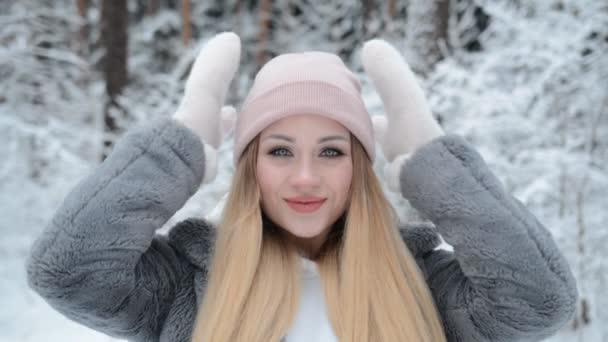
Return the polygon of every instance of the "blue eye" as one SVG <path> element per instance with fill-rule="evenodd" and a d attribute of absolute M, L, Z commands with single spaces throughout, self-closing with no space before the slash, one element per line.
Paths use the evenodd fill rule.
<path fill-rule="evenodd" d="M 328 148 L 323 151 L 323 153 L 324 153 L 328 151 L 331 153 L 325 155 L 328 157 L 331 158 L 336 158 L 341 156 L 345 154 L 343 152 L 338 149 L 332 148 Z"/>
<path fill-rule="evenodd" d="M 287 155 L 283 152 L 289 153 L 289 150 L 283 147 L 279 147 L 279 148 L 272 149 L 268 154 L 272 156 L 282 157 Z M 280 152 L 282 153 L 279 153 Z"/>

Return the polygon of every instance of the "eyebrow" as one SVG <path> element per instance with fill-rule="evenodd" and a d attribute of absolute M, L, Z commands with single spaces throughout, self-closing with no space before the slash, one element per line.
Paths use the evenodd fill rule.
<path fill-rule="evenodd" d="M 348 142 L 348 140 L 346 137 L 339 135 L 330 135 L 332 136 L 327 136 L 323 137 L 318 140 L 318 143 L 321 143 L 334 140 L 343 140 Z M 285 135 L 279 134 L 274 134 L 267 136 L 262 140 L 265 140 L 271 138 L 283 140 L 287 141 L 292 143 L 295 142 L 295 139 Z"/>

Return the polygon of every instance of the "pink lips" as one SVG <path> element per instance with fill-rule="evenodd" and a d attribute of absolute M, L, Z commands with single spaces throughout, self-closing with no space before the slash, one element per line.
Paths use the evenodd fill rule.
<path fill-rule="evenodd" d="M 315 211 L 323 205 L 327 198 L 311 197 L 292 197 L 294 198 L 285 199 L 287 203 L 291 208 L 297 212 L 302 213 L 310 213 Z"/>

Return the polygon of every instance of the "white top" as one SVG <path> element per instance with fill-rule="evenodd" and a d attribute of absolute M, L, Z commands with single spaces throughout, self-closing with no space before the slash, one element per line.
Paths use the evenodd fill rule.
<path fill-rule="evenodd" d="M 334 333 L 328 317 L 325 305 L 322 285 L 319 272 L 315 262 L 301 256 L 302 271 L 301 282 L 302 280 L 300 304 L 295 320 L 286 337 L 286 342 L 338 342 L 337 338 Z"/>

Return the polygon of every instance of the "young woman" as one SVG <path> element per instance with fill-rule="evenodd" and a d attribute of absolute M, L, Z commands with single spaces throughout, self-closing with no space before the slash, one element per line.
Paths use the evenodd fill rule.
<path fill-rule="evenodd" d="M 434 119 L 411 71 L 394 48 L 382 40 L 369 41 L 362 49 L 363 64 L 385 104 L 387 122 L 377 121 L 376 132 L 361 98 L 359 82 L 336 55 L 320 52 L 284 54 L 273 59 L 260 70 L 238 116 L 234 133 L 235 176 L 220 221 L 216 226 L 204 219 L 189 219 L 172 228 L 168 236 L 154 234 L 202 184 L 215 178 L 217 153 L 227 127 L 220 113 L 226 92 L 239 64 L 240 40 L 234 33 L 222 33 L 208 42 L 197 59 L 186 84 L 185 95 L 175 115 L 134 128 L 124 136 L 107 159 L 96 170 L 73 189 L 33 248 L 27 263 L 29 284 L 53 307 L 71 319 L 106 334 L 133 341 L 501 341 L 540 340 L 554 333 L 570 319 L 578 295 L 571 271 L 548 231 L 517 199 L 508 194 L 473 147 L 458 135 L 445 135 Z M 386 174 L 390 187 L 400 192 L 431 224 L 399 223 L 373 170 L 376 139 L 390 165 Z M 438 249 L 439 234 L 454 248 L 453 252 Z"/>

